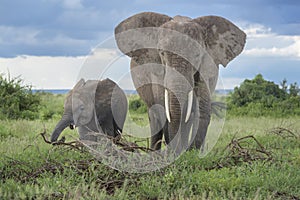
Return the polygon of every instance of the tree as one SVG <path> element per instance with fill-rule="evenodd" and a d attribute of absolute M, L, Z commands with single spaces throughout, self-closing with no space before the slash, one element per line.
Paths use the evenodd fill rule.
<path fill-rule="evenodd" d="M 298 96 L 298 95 L 300 91 L 299 87 L 295 81 L 293 84 L 290 84 L 289 91 L 289 95 L 294 97 Z"/>
<path fill-rule="evenodd" d="M 273 82 L 265 80 L 261 74 L 257 74 L 254 79 L 250 80 L 246 79 L 240 86 L 235 88 L 233 93 L 231 95 L 230 100 L 233 105 L 238 106 L 244 106 L 250 103 L 264 103 L 268 105 L 274 101 L 278 101 L 284 99 L 285 95 L 285 94 L 284 90 L 280 89 L 278 85 L 277 85 Z"/>
<path fill-rule="evenodd" d="M 228 108 L 229 114 L 238 115 L 260 116 L 264 115 L 281 116 L 296 115 L 300 115 L 300 98 L 299 94 L 300 90 L 297 83 L 290 84 L 289 91 L 287 85 L 287 80 L 285 79 L 280 83 L 280 87 L 276 84 L 274 82 L 265 80 L 261 74 L 258 74 L 254 79 L 250 80 L 246 79 L 240 86 L 235 88 L 228 98 L 228 102 L 227 106 Z"/>
<path fill-rule="evenodd" d="M 280 82 L 281 89 L 286 93 L 288 92 L 288 87 L 286 78 L 284 78 L 282 82 Z"/>

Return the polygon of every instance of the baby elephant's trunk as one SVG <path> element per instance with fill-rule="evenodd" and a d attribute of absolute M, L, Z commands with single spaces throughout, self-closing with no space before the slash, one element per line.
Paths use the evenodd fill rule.
<path fill-rule="evenodd" d="M 51 138 L 51 142 L 53 142 L 57 141 L 58 138 L 62 131 L 67 127 L 72 124 L 72 120 L 69 119 L 71 118 L 67 115 L 65 113 L 60 121 L 59 121 L 54 130 L 52 133 Z"/>

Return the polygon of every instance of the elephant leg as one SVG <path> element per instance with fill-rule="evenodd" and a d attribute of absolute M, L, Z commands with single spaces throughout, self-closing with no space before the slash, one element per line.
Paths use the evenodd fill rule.
<path fill-rule="evenodd" d="M 156 113 L 150 110 L 148 110 L 148 114 L 149 118 L 151 133 L 151 149 L 156 150 L 162 149 L 161 148 L 163 132 L 163 128 L 162 128 L 160 119 L 156 116 Z"/>
<path fill-rule="evenodd" d="M 199 118 L 199 122 L 197 127 L 193 127 L 193 133 L 197 132 L 196 133 L 195 137 L 191 145 L 192 148 L 200 149 L 202 145 L 202 150 L 204 147 L 205 139 L 207 132 L 208 127 L 210 123 L 211 111 L 211 105 L 210 94 L 204 81 L 200 81 L 200 83 L 196 89 L 195 92 L 197 96 L 198 103 L 197 107 L 199 112 L 196 113 L 196 116 L 198 120 Z"/>
<path fill-rule="evenodd" d="M 170 140 L 168 132 L 168 123 L 166 122 L 163 129 L 163 132 L 165 143 L 168 144 L 170 143 Z"/>
<path fill-rule="evenodd" d="M 151 135 L 151 149 L 156 150 L 160 150 L 161 148 L 162 140 L 163 130 L 162 130 L 157 133 L 153 135 Z"/>
<path fill-rule="evenodd" d="M 198 127 L 195 127 L 196 134 L 194 139 L 191 145 L 191 149 L 192 148 L 200 149 L 202 145 L 202 148 L 204 148 L 204 145 L 207 131 L 210 121 L 210 119 L 208 118 L 204 118 L 200 117 L 200 119 Z"/>
<path fill-rule="evenodd" d="M 200 149 L 201 147 L 204 148 L 205 136 L 206 138 L 207 131 L 210 121 L 211 113 L 210 115 L 211 106 L 210 101 L 203 100 L 205 99 L 201 97 L 200 96 L 199 107 L 199 114 L 200 114 L 198 127 L 192 127 L 196 129 L 193 130 L 196 130 L 196 134 L 191 146 L 193 148 Z"/>

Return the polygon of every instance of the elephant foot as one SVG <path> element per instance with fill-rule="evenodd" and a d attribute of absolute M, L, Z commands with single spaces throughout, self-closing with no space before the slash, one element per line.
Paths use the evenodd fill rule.
<path fill-rule="evenodd" d="M 162 141 L 162 134 L 163 136 L 162 130 L 160 131 L 156 134 L 151 136 L 151 149 L 155 150 L 159 150 L 161 149 Z"/>

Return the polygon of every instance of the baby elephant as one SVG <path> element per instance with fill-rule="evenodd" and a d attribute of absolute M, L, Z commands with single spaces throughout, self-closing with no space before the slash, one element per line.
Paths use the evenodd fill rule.
<path fill-rule="evenodd" d="M 89 132 L 98 132 L 106 134 L 110 136 L 115 137 L 121 133 L 123 128 L 127 112 L 127 99 L 123 91 L 116 83 L 109 79 L 101 80 L 103 81 L 93 80 L 89 80 L 85 82 L 82 78 L 67 95 L 64 105 L 64 112 L 62 117 L 56 126 L 51 136 L 51 142 L 55 142 L 61 133 L 66 127 L 70 126 L 71 128 L 75 125 L 78 129 L 80 139 L 85 139 Z"/>

